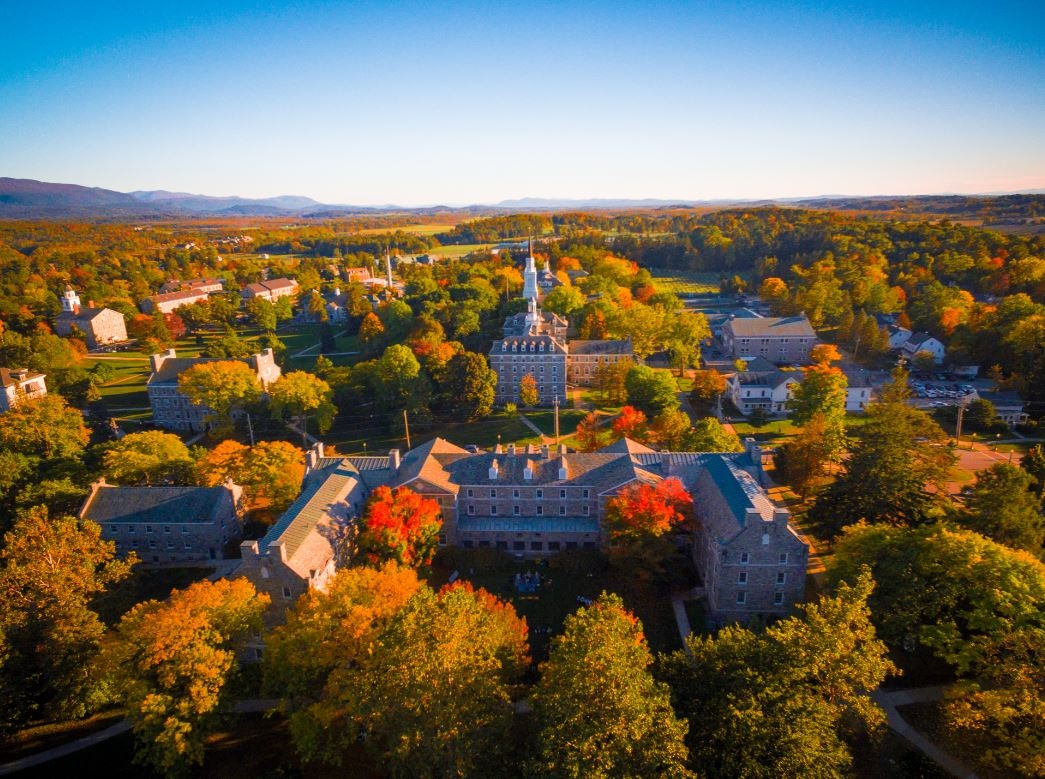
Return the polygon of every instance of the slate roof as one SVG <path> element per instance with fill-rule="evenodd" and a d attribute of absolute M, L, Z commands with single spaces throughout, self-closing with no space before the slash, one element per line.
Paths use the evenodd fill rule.
<path fill-rule="evenodd" d="M 783 337 L 815 337 L 815 332 L 806 316 L 782 317 L 736 318 L 729 321 L 725 326 L 731 329 L 735 337 L 744 338 Z"/>
<path fill-rule="evenodd" d="M 527 335 L 523 336 L 508 336 L 494 341 L 490 354 L 552 354 L 556 353 L 565 354 L 567 349 L 559 340 L 549 335 Z M 510 347 L 514 345 L 518 347 L 514 350 Z M 541 351 L 541 343 L 545 348 Z"/>
<path fill-rule="evenodd" d="M 438 437 L 405 453 L 402 458 L 398 472 L 394 476 L 394 484 L 398 486 L 419 479 L 452 493 L 457 493 L 457 487 L 451 480 L 449 470 L 456 461 L 473 456 L 468 451 Z"/>
<path fill-rule="evenodd" d="M 530 327 L 527 321 L 529 312 L 522 312 L 506 317 L 503 327 L 504 336 L 523 336 L 529 334 Z M 565 329 L 569 326 L 567 320 L 560 316 L 549 311 L 539 310 L 540 321 L 536 323 L 539 331 L 546 331 L 550 329 Z"/>
<path fill-rule="evenodd" d="M 329 521 L 328 510 L 343 497 L 359 479 L 359 472 L 345 460 L 339 458 L 336 464 L 314 471 L 308 475 L 301 493 L 259 542 L 259 549 L 266 550 L 271 546 L 285 545 L 286 555 L 289 561 L 317 527 Z"/>
<path fill-rule="evenodd" d="M 930 334 L 925 332 L 918 332 L 911 335 L 911 337 L 905 342 L 904 347 L 907 348 L 911 348 L 916 347 L 930 340 L 939 340 Z"/>
<path fill-rule="evenodd" d="M 771 372 L 757 372 L 749 371 L 741 372 L 736 375 L 736 380 L 742 386 L 750 386 L 775 388 L 790 380 L 801 382 L 802 374 L 796 371 L 782 371 L 775 369 Z"/>
<path fill-rule="evenodd" d="M 633 354 L 632 342 L 625 338 L 624 340 L 572 340 L 567 344 L 570 355 L 605 354 Z"/>
<path fill-rule="evenodd" d="M 278 278 L 257 283 L 253 283 L 246 285 L 245 289 L 255 293 L 271 292 L 280 289 L 296 289 L 298 285 L 296 281 L 285 278 Z"/>
<path fill-rule="evenodd" d="M 704 463 L 704 467 L 732 513 L 738 528 L 742 528 L 746 522 L 748 509 L 755 509 L 765 520 L 772 519 L 775 507 L 753 477 L 739 466 L 732 458 L 720 456 L 709 456 Z"/>
<path fill-rule="evenodd" d="M 79 307 L 76 312 L 62 311 L 57 317 L 58 320 L 84 321 L 90 321 L 103 313 L 113 309 L 101 308 Z"/>
<path fill-rule="evenodd" d="M 179 375 L 192 366 L 208 362 L 226 361 L 230 358 L 186 357 L 166 358 L 160 366 L 158 371 L 152 372 L 146 384 L 177 383 Z"/>
<path fill-rule="evenodd" d="M 184 290 L 167 293 L 161 293 L 153 296 L 149 299 L 157 303 L 168 302 L 182 300 L 194 300 L 208 297 L 207 293 L 203 292 L 198 289 L 193 290 Z"/>
<path fill-rule="evenodd" d="M 81 510 L 80 516 L 100 524 L 109 523 L 149 523 L 164 524 L 187 523 L 208 523 L 220 519 L 220 512 L 223 507 L 231 507 L 231 494 L 226 487 L 188 487 L 166 486 L 126 487 L 110 485 L 98 485 Z"/>

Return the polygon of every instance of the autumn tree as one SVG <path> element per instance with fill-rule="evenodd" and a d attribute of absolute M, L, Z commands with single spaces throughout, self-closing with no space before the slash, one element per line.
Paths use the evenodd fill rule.
<path fill-rule="evenodd" d="M 712 636 L 691 635 L 686 641 L 688 653 L 677 651 L 662 662 L 660 673 L 670 686 L 676 711 L 690 722 L 688 738 L 692 767 L 709 779 L 746 777 L 770 779 L 779 776 L 845 776 L 854 762 L 845 741 L 854 729 L 874 732 L 885 722 L 883 712 L 871 701 L 870 694 L 894 669 L 871 623 L 867 602 L 874 583 L 866 574 L 851 585 L 841 585 L 834 596 L 803 607 L 804 614 L 779 621 L 761 633 L 732 624 Z"/>
<path fill-rule="evenodd" d="M 230 439 L 223 441 L 212 449 L 205 452 L 195 465 L 197 480 L 207 486 L 219 486 L 229 479 L 243 488 L 247 501 L 255 506 L 261 503 L 267 504 L 270 510 L 277 514 L 285 510 L 299 493 L 304 473 L 303 453 L 300 449 L 284 441 L 262 441 L 250 447 Z"/>
<path fill-rule="evenodd" d="M 441 509 L 437 502 L 423 496 L 407 487 L 398 487 L 394 490 L 382 484 L 372 492 L 360 521 L 356 547 L 372 562 L 389 560 L 415 568 L 429 564 L 437 546 L 442 523 Z"/>
<path fill-rule="evenodd" d="M 692 389 L 689 396 L 690 402 L 697 411 L 705 414 L 709 412 L 719 398 L 726 390 L 726 378 L 716 370 L 712 369 L 694 371 Z"/>
<path fill-rule="evenodd" d="M 288 415 L 298 418 L 303 435 L 308 416 L 314 416 L 318 430 L 322 433 L 329 429 L 337 412 L 337 408 L 333 404 L 333 393 L 329 384 L 316 376 L 303 371 L 294 371 L 283 375 L 269 388 L 270 406 L 273 416 L 279 420 Z"/>
<path fill-rule="evenodd" d="M 834 426 L 842 429 L 840 435 L 844 435 L 844 423 L 847 395 L 848 381 L 845 374 L 839 369 L 823 363 L 805 368 L 803 380 L 792 388 L 793 398 L 787 402 L 793 424 L 803 425 L 816 413 L 822 414 L 828 422 Z"/>
<path fill-rule="evenodd" d="M 241 579 L 196 582 L 183 590 L 174 590 L 167 601 L 150 600 L 139 604 L 122 617 L 107 655 L 131 717 L 137 745 L 135 761 L 164 773 L 178 773 L 203 761 L 205 740 L 219 724 L 221 714 L 229 710 L 229 687 L 240 668 L 237 655 L 250 636 L 260 631 L 262 616 L 269 602 L 269 596 L 257 593 L 249 580 Z"/>
<path fill-rule="evenodd" d="M 188 484 L 195 464 L 188 448 L 178 436 L 160 431 L 144 431 L 125 435 L 122 439 L 106 445 L 102 458 L 103 471 L 105 478 L 115 484 L 132 486 L 137 485 Z"/>
<path fill-rule="evenodd" d="M 593 410 L 578 423 L 574 436 L 580 452 L 593 452 L 605 445 L 608 433 L 601 427 L 599 417 Z"/>
<path fill-rule="evenodd" d="M 299 599 L 288 613 L 286 622 L 267 636 L 263 658 L 264 687 L 272 694 L 280 697 L 282 709 L 290 715 L 291 732 L 300 752 L 321 762 L 336 762 L 344 748 L 353 740 L 352 723 L 346 721 L 341 701 L 353 688 L 359 666 L 367 659 L 377 637 L 390 620 L 421 587 L 415 570 L 388 562 L 380 568 L 355 567 L 338 570 L 325 591 L 311 590 Z"/>
<path fill-rule="evenodd" d="M 618 438 L 624 437 L 641 442 L 645 440 L 648 434 L 648 421 L 646 415 L 641 411 L 631 406 L 624 406 L 621 410 L 620 414 L 612 423 L 613 434 Z"/>
<path fill-rule="evenodd" d="M 549 660 L 541 666 L 541 677 L 531 696 L 538 723 L 539 767 L 541 776 L 577 779 L 626 776 L 691 777 L 686 767 L 688 751 L 684 743 L 688 725 L 672 711 L 669 688 L 654 679 L 649 670 L 653 660 L 639 621 L 625 609 L 619 596 L 603 593 L 590 607 L 582 608 L 566 618 L 562 635 L 554 638 Z"/>
<path fill-rule="evenodd" d="M 236 360 L 214 360 L 195 364 L 181 373 L 178 378 L 178 390 L 197 405 L 204 406 L 212 412 L 209 419 L 218 429 L 226 429 L 231 426 L 233 412 L 258 399 L 261 393 L 261 386 L 255 371 L 247 363 Z"/>
<path fill-rule="evenodd" d="M 437 593 L 423 586 L 381 631 L 346 694 L 347 720 L 359 723 L 367 734 L 366 745 L 396 777 L 468 776 L 482 772 L 500 776 L 507 768 L 501 764 L 510 743 L 509 735 L 514 713 L 511 703 L 514 685 L 529 662 L 526 621 L 517 616 L 513 608 L 483 590 L 459 583 Z"/>
<path fill-rule="evenodd" d="M 384 336 L 385 330 L 381 320 L 376 314 L 371 311 L 364 316 L 359 331 L 359 339 L 365 350 L 372 354 L 377 352 Z"/>
<path fill-rule="evenodd" d="M 0 448 L 13 453 L 23 454 L 34 460 L 41 459 L 45 461 L 80 458 L 89 439 L 88 431 L 84 424 L 81 412 L 69 406 L 59 394 L 49 394 L 41 397 L 22 399 L 15 407 L 0 415 Z"/>
<path fill-rule="evenodd" d="M 633 364 L 630 360 L 621 360 L 614 362 L 605 362 L 598 366 L 596 373 L 596 386 L 601 396 L 603 403 L 612 406 L 624 405 L 628 400 L 628 393 L 626 383 L 627 376 Z"/>
<path fill-rule="evenodd" d="M 542 302 L 542 307 L 546 310 L 566 317 L 570 317 L 585 306 L 587 302 L 586 296 L 576 287 L 563 285 L 554 288 L 546 295 Z"/>
<path fill-rule="evenodd" d="M 693 530 L 694 517 L 692 497 L 677 478 L 671 477 L 655 484 L 635 483 L 626 486 L 607 502 L 603 523 L 608 534 L 611 556 L 622 564 L 639 568 L 649 575 L 663 574 L 665 560 L 675 553 L 675 534 Z"/>
<path fill-rule="evenodd" d="M 539 388 L 536 380 L 532 374 L 528 373 L 520 377 L 518 394 L 520 404 L 525 407 L 535 407 L 539 402 Z"/>
<path fill-rule="evenodd" d="M 50 516 L 43 506 L 24 512 L 4 538 L 5 544 L 0 554 L 0 634 L 5 651 L 0 663 L 0 686 L 5 693 L 0 700 L 0 727 L 23 723 L 30 717 L 41 714 L 50 718 L 79 718 L 106 701 L 104 683 L 91 669 L 105 628 L 91 606 L 93 599 L 128 576 L 137 559 L 132 553 L 122 560 L 115 559 L 115 543 L 101 539 L 99 525 L 69 516 Z"/>
<path fill-rule="evenodd" d="M 839 475 L 833 483 L 819 495 L 809 514 L 810 520 L 832 536 L 847 525 L 865 518 L 868 522 L 915 525 L 928 522 L 940 515 L 945 482 L 954 456 L 945 446 L 947 435 L 926 413 L 907 404 L 906 372 L 899 371 L 883 389 L 880 401 L 868 405 L 866 423 L 860 427 Z"/>
<path fill-rule="evenodd" d="M 816 411 L 795 436 L 789 439 L 778 448 L 775 463 L 777 470 L 798 495 L 807 497 L 826 483 L 832 468 L 840 462 L 843 454 L 838 448 L 837 429 L 829 423 L 822 413 Z"/>

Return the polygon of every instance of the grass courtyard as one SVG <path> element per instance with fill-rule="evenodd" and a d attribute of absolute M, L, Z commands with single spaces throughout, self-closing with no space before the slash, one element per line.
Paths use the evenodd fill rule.
<path fill-rule="evenodd" d="M 656 652 L 670 652 L 682 647 L 667 586 L 643 580 L 632 571 L 613 567 L 599 553 L 582 551 L 561 553 L 548 561 L 516 561 L 506 554 L 492 549 L 444 549 L 436 558 L 429 580 L 432 586 L 438 588 L 447 582 L 451 573 L 456 570 L 460 578 L 484 589 L 512 604 L 518 613 L 526 618 L 530 631 L 531 651 L 536 662 L 546 659 L 551 637 L 562 632 L 563 621 L 581 605 L 577 597 L 594 599 L 604 591 L 618 594 L 626 605 L 642 622 L 645 634 L 652 650 Z M 518 592 L 514 585 L 515 574 L 539 573 L 543 582 L 536 592 Z"/>

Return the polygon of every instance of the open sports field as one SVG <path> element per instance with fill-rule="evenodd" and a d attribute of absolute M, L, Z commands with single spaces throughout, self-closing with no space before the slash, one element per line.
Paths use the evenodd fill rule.
<path fill-rule="evenodd" d="M 719 286 L 720 274 L 713 272 L 701 272 L 650 268 L 650 272 L 654 278 L 656 286 L 663 291 L 679 294 L 706 294 L 719 292 Z"/>

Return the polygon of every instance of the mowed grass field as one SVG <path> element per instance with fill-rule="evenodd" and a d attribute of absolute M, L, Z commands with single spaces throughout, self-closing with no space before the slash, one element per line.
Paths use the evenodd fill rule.
<path fill-rule="evenodd" d="M 719 292 L 720 274 L 715 272 L 700 272 L 650 268 L 650 273 L 654 278 L 656 287 L 664 291 L 679 294 L 714 294 Z"/>

